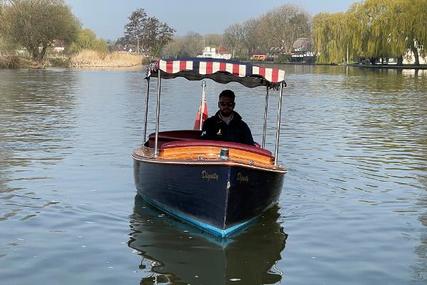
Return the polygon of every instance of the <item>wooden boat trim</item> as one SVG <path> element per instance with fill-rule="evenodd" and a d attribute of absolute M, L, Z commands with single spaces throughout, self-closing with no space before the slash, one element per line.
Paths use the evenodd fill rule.
<path fill-rule="evenodd" d="M 179 159 L 164 159 L 154 158 L 152 150 L 147 156 L 147 150 L 143 151 L 141 148 L 134 151 L 132 157 L 136 160 L 148 163 L 159 164 L 165 164 L 188 165 L 214 165 L 227 166 L 231 167 L 234 166 L 238 166 L 247 168 L 274 172 L 283 174 L 287 172 L 286 168 L 278 166 L 270 165 L 258 165 L 246 163 L 230 160 L 222 160 L 218 158 L 212 159 L 207 160 L 207 159 L 200 160 L 194 159 L 189 160 Z"/>

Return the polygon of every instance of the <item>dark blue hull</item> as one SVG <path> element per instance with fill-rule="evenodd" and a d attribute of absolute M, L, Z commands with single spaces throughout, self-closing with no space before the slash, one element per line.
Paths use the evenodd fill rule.
<path fill-rule="evenodd" d="M 197 164 L 181 162 L 163 162 L 155 160 L 134 158 L 134 169 L 135 181 L 138 192 L 147 202 L 174 216 L 180 218 L 216 235 L 224 237 L 238 230 L 250 222 L 268 208 L 277 203 L 282 188 L 284 171 L 275 171 L 224 163 L 201 163 Z"/>

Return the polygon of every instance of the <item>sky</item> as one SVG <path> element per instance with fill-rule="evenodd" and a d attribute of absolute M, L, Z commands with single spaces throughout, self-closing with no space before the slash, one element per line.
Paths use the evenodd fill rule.
<path fill-rule="evenodd" d="M 98 37 L 108 40 L 115 40 L 124 35 L 124 27 L 128 22 L 128 18 L 132 12 L 142 7 L 149 16 L 153 16 L 166 23 L 176 30 L 176 35 L 183 36 L 190 32 L 195 32 L 203 35 L 210 34 L 222 34 L 226 28 L 233 24 L 243 22 L 261 15 L 285 4 L 296 5 L 312 15 L 322 12 L 342 12 L 347 10 L 352 4 L 361 1 L 351 0 L 231 0 L 216 0 L 210 1 L 192 0 L 68 0 L 64 1 L 71 8 L 73 13 L 80 21 L 84 28 L 88 28 L 94 31 Z"/>

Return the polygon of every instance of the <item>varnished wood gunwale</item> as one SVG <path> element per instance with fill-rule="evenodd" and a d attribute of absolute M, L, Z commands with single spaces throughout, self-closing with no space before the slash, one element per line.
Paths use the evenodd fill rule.
<path fill-rule="evenodd" d="M 136 160 L 152 163 L 161 164 L 179 164 L 186 165 L 190 164 L 199 165 L 217 165 L 238 166 L 262 170 L 283 173 L 287 173 L 286 169 L 280 166 L 275 166 L 273 163 L 273 158 L 269 156 L 264 156 L 259 154 L 255 154 L 248 151 L 233 149 L 229 149 L 229 160 L 223 160 L 219 158 L 219 153 L 222 147 L 178 147 L 165 155 L 162 150 L 157 158 L 154 157 L 154 148 L 143 146 L 134 151 L 132 156 Z M 191 148 L 192 152 L 187 148 Z M 210 148 L 210 152 L 206 150 Z"/>

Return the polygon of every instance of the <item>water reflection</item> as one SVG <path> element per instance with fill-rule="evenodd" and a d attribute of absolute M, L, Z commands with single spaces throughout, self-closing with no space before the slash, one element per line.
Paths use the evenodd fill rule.
<path fill-rule="evenodd" d="M 139 252 L 142 258 L 140 269 L 146 272 L 147 277 L 141 280 L 141 284 L 251 284 L 277 284 L 282 278 L 282 273 L 274 267 L 277 261 L 281 260 L 287 236 L 277 221 L 278 215 L 278 209 L 274 208 L 269 211 L 247 230 L 225 242 L 214 238 L 186 225 L 172 219 L 147 205 L 140 197 L 136 195 L 134 211 L 130 221 L 131 232 L 128 245 Z"/>

